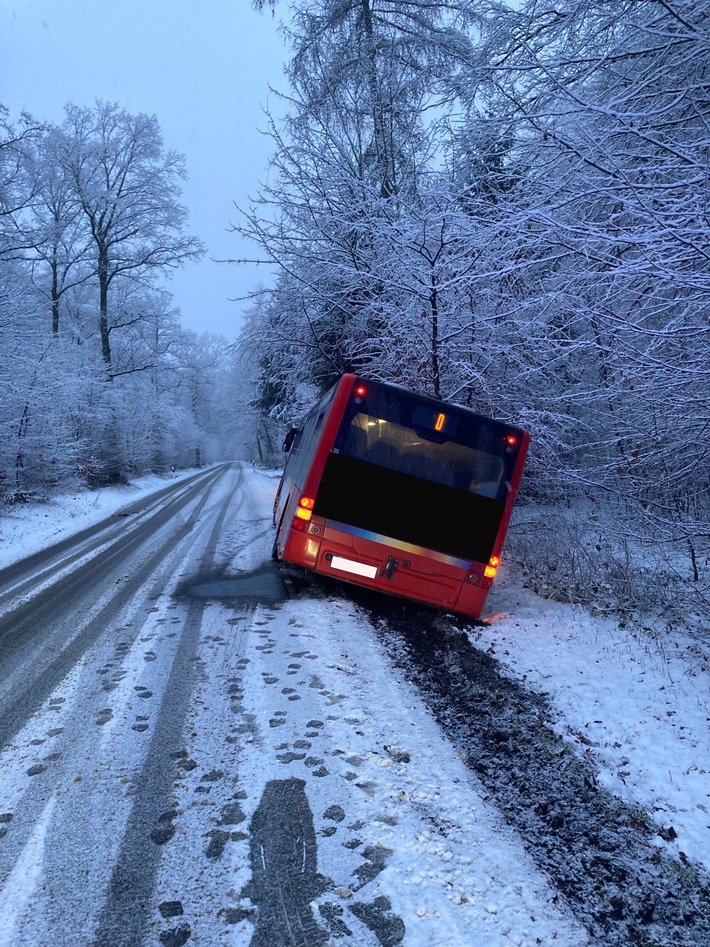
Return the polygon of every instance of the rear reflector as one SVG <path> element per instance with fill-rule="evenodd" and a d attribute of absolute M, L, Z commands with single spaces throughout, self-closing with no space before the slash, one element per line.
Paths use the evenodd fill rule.
<path fill-rule="evenodd" d="M 358 575 L 374 579 L 377 575 L 377 568 L 363 563 L 337 556 L 333 556 L 330 562 L 332 568 Z"/>

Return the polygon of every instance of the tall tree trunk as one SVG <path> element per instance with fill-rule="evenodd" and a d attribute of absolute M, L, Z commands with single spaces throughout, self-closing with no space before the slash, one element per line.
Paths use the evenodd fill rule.
<path fill-rule="evenodd" d="M 107 248 L 102 246 L 99 251 L 98 268 L 98 272 L 100 292 L 100 329 L 103 359 L 107 366 L 111 366 L 111 356 L 108 315 L 109 260 Z"/>
<path fill-rule="evenodd" d="M 18 488 L 21 486 L 25 463 L 24 446 L 24 438 L 26 437 L 29 424 L 29 403 L 25 403 L 19 425 L 17 434 L 18 438 L 18 444 L 16 460 L 15 481 Z"/>
<path fill-rule="evenodd" d="M 438 298 L 436 278 L 432 273 L 429 300 L 431 319 L 431 362 L 432 380 L 434 392 L 434 397 L 441 398 L 440 389 L 441 382 L 440 377 L 439 342 L 439 319 Z"/>
<path fill-rule="evenodd" d="M 392 155 L 392 149 L 387 146 L 384 117 L 385 107 L 382 97 L 377 71 L 376 53 L 374 31 L 372 16 L 372 0 L 361 0 L 362 15 L 367 47 L 368 82 L 370 90 L 376 160 L 381 177 L 381 196 L 387 198 L 397 193 L 396 175 Z M 388 102 L 387 107 L 392 107 Z"/>
<path fill-rule="evenodd" d="M 57 337 L 59 330 L 60 306 L 60 298 L 58 282 L 58 268 L 56 260 L 52 260 L 51 265 L 52 282 L 51 287 L 52 321 L 52 332 Z"/>

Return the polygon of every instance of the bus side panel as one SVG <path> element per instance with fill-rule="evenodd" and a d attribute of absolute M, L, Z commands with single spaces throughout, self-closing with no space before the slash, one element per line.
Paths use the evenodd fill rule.
<path fill-rule="evenodd" d="M 339 384 L 323 426 L 311 463 L 304 481 L 304 493 L 313 498 L 317 497 L 325 467 L 339 430 L 347 404 L 351 396 L 356 377 L 354 374 L 345 374 Z"/>
<path fill-rule="evenodd" d="M 312 569 L 314 568 L 322 534 L 295 530 L 291 527 L 301 495 L 316 497 L 325 460 L 333 445 L 355 378 L 353 374 L 342 376 L 338 384 L 315 443 L 311 445 L 310 456 L 300 456 L 295 465 L 290 454 L 285 468 L 274 523 L 278 531 L 275 544 L 278 558 Z M 297 471 L 296 476 L 290 476 L 292 468 Z"/>

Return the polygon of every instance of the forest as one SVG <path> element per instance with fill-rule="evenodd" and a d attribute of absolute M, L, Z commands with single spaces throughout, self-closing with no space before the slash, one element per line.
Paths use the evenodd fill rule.
<path fill-rule="evenodd" d="M 231 210 L 233 229 L 254 241 L 258 257 L 278 273 L 272 286 L 254 292 L 237 347 L 186 332 L 159 276 L 199 256 L 200 242 L 184 232 L 185 212 L 178 202 L 184 159 L 164 149 L 156 118 L 128 115 L 116 104 L 67 108 L 65 121 L 57 127 L 1 113 L 0 144 L 0 490 L 10 499 L 81 475 L 94 484 L 161 467 L 242 455 L 276 464 L 281 434 L 344 370 L 399 383 L 530 429 L 533 444 L 507 552 L 539 592 L 629 614 L 691 615 L 708 606 L 709 544 L 710 291 L 709 236 L 710 1 L 706 0 L 531 0 L 517 5 L 471 0 L 253 0 L 264 16 L 282 16 L 290 53 L 277 110 L 267 115 L 274 156 L 249 206 Z"/>
<path fill-rule="evenodd" d="M 259 408 L 272 419 L 289 419 L 344 370 L 393 381 L 529 428 L 533 444 L 509 548 L 539 590 L 602 607 L 623 602 L 628 610 L 707 608 L 710 369 L 708 314 L 710 3 L 685 0 L 530 0 L 516 8 L 478 0 L 311 0 L 291 4 L 288 115 L 270 126 L 275 151 L 269 179 L 235 224 L 281 272 L 272 292 L 255 304 L 241 345 L 259 358 Z"/>
<path fill-rule="evenodd" d="M 242 437 L 228 403 L 239 383 L 236 363 L 224 338 L 185 331 L 163 277 L 174 268 L 197 259 L 204 252 L 199 240 L 185 233 L 186 210 L 179 202 L 186 167 L 183 157 L 165 148 L 156 116 L 130 115 L 116 103 L 97 102 L 91 107 L 67 106 L 60 126 L 42 122 L 25 113 L 15 119 L 0 105 L 0 494 L 6 502 L 23 502 L 81 482 L 94 486 L 122 482 L 146 472 L 209 463 L 234 453 Z"/>

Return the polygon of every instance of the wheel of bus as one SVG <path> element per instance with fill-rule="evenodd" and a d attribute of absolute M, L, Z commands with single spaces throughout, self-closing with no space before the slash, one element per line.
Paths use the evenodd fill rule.
<path fill-rule="evenodd" d="M 278 540 L 280 531 L 280 527 L 276 532 L 276 536 L 274 540 L 272 548 L 271 555 L 272 560 L 278 561 L 280 558 L 278 552 Z"/>
<path fill-rule="evenodd" d="M 280 557 L 279 558 L 278 551 L 278 540 L 280 533 L 281 528 L 283 524 L 284 519 L 286 510 L 286 506 L 285 504 L 276 532 L 276 536 L 273 545 L 271 555 L 271 559 L 278 561 Z M 286 503 L 288 503 L 288 497 Z"/>

